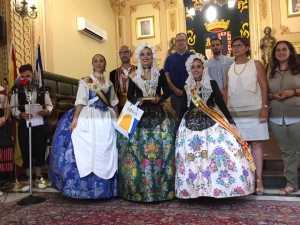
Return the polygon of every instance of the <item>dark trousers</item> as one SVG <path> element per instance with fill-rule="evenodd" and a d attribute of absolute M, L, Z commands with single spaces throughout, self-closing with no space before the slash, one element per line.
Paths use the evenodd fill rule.
<path fill-rule="evenodd" d="M 45 154 L 47 146 L 47 142 L 49 135 L 49 126 L 47 125 L 43 125 L 34 127 L 31 128 L 32 140 L 32 165 L 36 167 L 41 167 L 45 165 Z M 26 123 L 27 122 L 20 122 L 18 128 L 18 138 L 23 160 L 23 167 L 26 169 L 30 168 L 29 167 L 29 128 L 27 128 Z"/>
<path fill-rule="evenodd" d="M 177 126 L 178 128 L 180 124 L 183 117 L 185 113 L 188 109 L 187 106 L 187 102 L 186 97 L 185 95 L 181 96 L 178 96 L 174 94 L 172 94 L 170 98 L 171 105 L 173 109 L 174 109 L 178 117 L 178 122 Z"/>

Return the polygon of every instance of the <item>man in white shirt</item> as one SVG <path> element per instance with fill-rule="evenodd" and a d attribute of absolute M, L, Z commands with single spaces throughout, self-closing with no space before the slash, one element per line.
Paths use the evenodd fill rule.
<path fill-rule="evenodd" d="M 45 154 L 47 146 L 47 142 L 49 135 L 48 115 L 52 112 L 53 106 L 48 92 L 43 91 L 39 89 L 38 84 L 34 79 L 33 70 L 31 64 L 25 64 L 20 67 L 19 71 L 21 78 L 28 81 L 21 83 L 22 86 L 17 90 L 19 91 L 11 96 L 11 103 L 10 101 L 11 111 L 12 115 L 17 119 L 19 123 L 18 128 L 18 138 L 22 155 L 23 162 L 23 166 L 26 170 L 26 174 L 28 178 L 28 182 L 26 186 L 22 188 L 22 191 L 29 191 L 29 177 L 30 173 L 29 166 L 29 129 L 27 126 L 27 122 L 29 119 L 29 113 L 25 111 L 25 106 L 28 105 L 28 97 L 32 96 L 31 97 L 31 104 L 40 104 L 42 110 L 38 111 L 38 116 L 41 116 L 43 118 L 44 124 L 32 127 L 31 129 L 32 139 L 31 143 L 32 149 L 32 166 L 35 166 L 35 172 L 36 178 L 34 182 L 34 186 L 41 189 L 46 187 L 40 180 L 41 176 L 42 168 L 45 164 Z"/>
<path fill-rule="evenodd" d="M 224 96 L 225 91 L 226 79 L 226 69 L 235 62 L 233 58 L 223 55 L 222 54 L 223 47 L 222 42 L 221 40 L 217 38 L 213 38 L 211 42 L 211 49 L 213 53 L 213 58 L 212 58 L 207 61 L 207 65 L 210 77 L 217 82 L 220 90 L 223 96 Z"/>
<path fill-rule="evenodd" d="M 126 102 L 129 79 L 128 74 L 129 74 L 136 70 L 136 66 L 132 65 L 130 59 L 132 55 L 131 49 L 127 46 L 125 45 L 120 48 L 119 52 L 119 56 L 122 63 L 122 65 L 118 68 L 110 72 L 110 79 L 114 86 L 115 92 L 117 94 L 119 101 L 118 107 L 119 111 L 120 114 L 122 110 L 122 109 Z"/>

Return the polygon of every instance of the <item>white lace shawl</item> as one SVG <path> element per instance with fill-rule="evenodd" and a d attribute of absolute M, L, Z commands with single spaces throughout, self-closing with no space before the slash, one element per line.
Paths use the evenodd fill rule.
<path fill-rule="evenodd" d="M 143 93 L 143 97 L 147 97 L 150 95 L 154 96 L 153 95 L 157 92 L 156 91 L 158 84 L 158 79 L 160 75 L 159 71 L 160 71 L 156 64 L 156 53 L 154 48 L 148 43 L 142 43 L 136 48 L 135 52 L 135 56 L 138 62 L 138 66 L 133 79 L 134 83 L 138 84 L 139 88 L 141 88 L 141 89 Z M 151 67 L 151 79 L 149 80 L 145 80 L 141 77 L 144 75 L 143 65 L 142 67 L 140 56 L 141 51 L 145 48 L 149 48 L 151 51 L 153 55 L 153 61 Z"/>
<path fill-rule="evenodd" d="M 187 96 L 187 106 L 190 107 L 191 99 L 192 98 L 191 91 L 193 88 L 194 90 L 196 86 L 196 82 L 192 74 L 191 69 L 192 63 L 193 63 L 195 59 L 199 59 L 202 61 L 204 69 L 203 72 L 201 82 L 201 88 L 202 98 L 205 103 L 206 103 L 212 92 L 212 88 L 210 82 L 211 79 L 208 71 L 208 67 L 206 65 L 207 63 L 203 56 L 201 56 L 197 53 L 195 54 L 190 56 L 186 62 L 185 64 L 186 68 L 187 71 L 189 75 L 186 81 L 186 86 L 187 86 L 186 90 Z"/>

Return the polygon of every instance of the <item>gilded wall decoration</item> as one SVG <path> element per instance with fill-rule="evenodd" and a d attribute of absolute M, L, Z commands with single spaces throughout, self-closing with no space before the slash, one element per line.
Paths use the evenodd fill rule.
<path fill-rule="evenodd" d="M 0 44 L 0 65 L 0 85 L 4 87 L 8 85 L 7 84 L 4 80 L 4 78 L 7 82 L 8 78 L 8 57 L 7 40 L 3 40 Z M 6 23 L 7 13 L 5 0 L 0 0 L 0 12 L 3 17 Z"/>
<path fill-rule="evenodd" d="M 124 2 L 129 0 L 109 0 L 110 2 L 111 7 L 114 13 L 119 15 L 120 17 L 121 15 L 124 16 L 125 14 L 125 9 L 126 3 Z"/>
<path fill-rule="evenodd" d="M 265 20 L 267 16 L 267 4 L 266 0 L 261 0 L 260 3 L 261 18 Z"/>
<path fill-rule="evenodd" d="M 118 4 L 118 15 L 120 16 L 124 16 L 125 14 L 125 7 L 126 5 L 125 0 L 123 1 L 119 1 Z"/>
<path fill-rule="evenodd" d="M 134 13 L 137 9 L 137 5 L 134 5 L 130 6 L 130 14 Z"/>
<path fill-rule="evenodd" d="M 160 10 L 160 2 L 152 2 L 152 7 L 155 9 Z"/>
<path fill-rule="evenodd" d="M 176 29 L 176 26 L 177 22 L 176 18 L 176 14 L 177 13 L 173 12 L 169 14 L 170 25 L 170 29 L 172 30 L 173 33 Z"/>
<path fill-rule="evenodd" d="M 31 19 L 27 17 L 23 18 L 19 15 L 20 14 L 15 13 L 13 4 L 11 1 L 10 8 L 10 23 L 8 28 L 10 31 L 10 42 L 9 44 L 13 43 L 15 47 L 16 62 L 17 68 L 26 63 L 33 63 L 34 41 L 34 20 Z"/>
<path fill-rule="evenodd" d="M 116 13 L 116 0 L 108 0 L 110 1 L 110 5 L 114 13 Z"/>
<path fill-rule="evenodd" d="M 162 51 L 162 42 L 158 43 L 160 44 L 155 45 L 155 51 L 157 52 Z"/>
<path fill-rule="evenodd" d="M 282 25 L 280 25 L 281 33 L 281 35 L 286 34 L 291 34 L 290 29 L 289 27 Z"/>
<path fill-rule="evenodd" d="M 166 3 L 166 7 L 167 9 L 176 8 L 177 6 L 177 0 L 167 0 Z"/>
<path fill-rule="evenodd" d="M 119 34 L 119 38 L 121 38 L 123 34 L 123 18 L 120 18 L 119 16 L 118 21 L 118 26 Z"/>

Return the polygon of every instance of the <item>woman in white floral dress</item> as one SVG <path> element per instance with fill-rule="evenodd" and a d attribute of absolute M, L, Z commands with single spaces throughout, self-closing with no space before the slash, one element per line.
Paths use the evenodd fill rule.
<path fill-rule="evenodd" d="M 255 168 L 247 142 L 244 142 L 238 133 L 234 122 L 227 109 L 222 97 L 216 81 L 210 79 L 207 68 L 205 68 L 204 59 L 197 54 L 189 57 L 186 63 L 186 68 L 189 74 L 185 87 L 185 93 L 189 109 L 182 120 L 178 132 L 175 145 L 176 149 L 176 181 L 175 185 L 176 195 L 179 198 L 195 198 L 203 196 L 219 198 L 248 195 L 254 192 L 254 172 Z M 219 109 L 213 107 L 215 103 Z"/>

